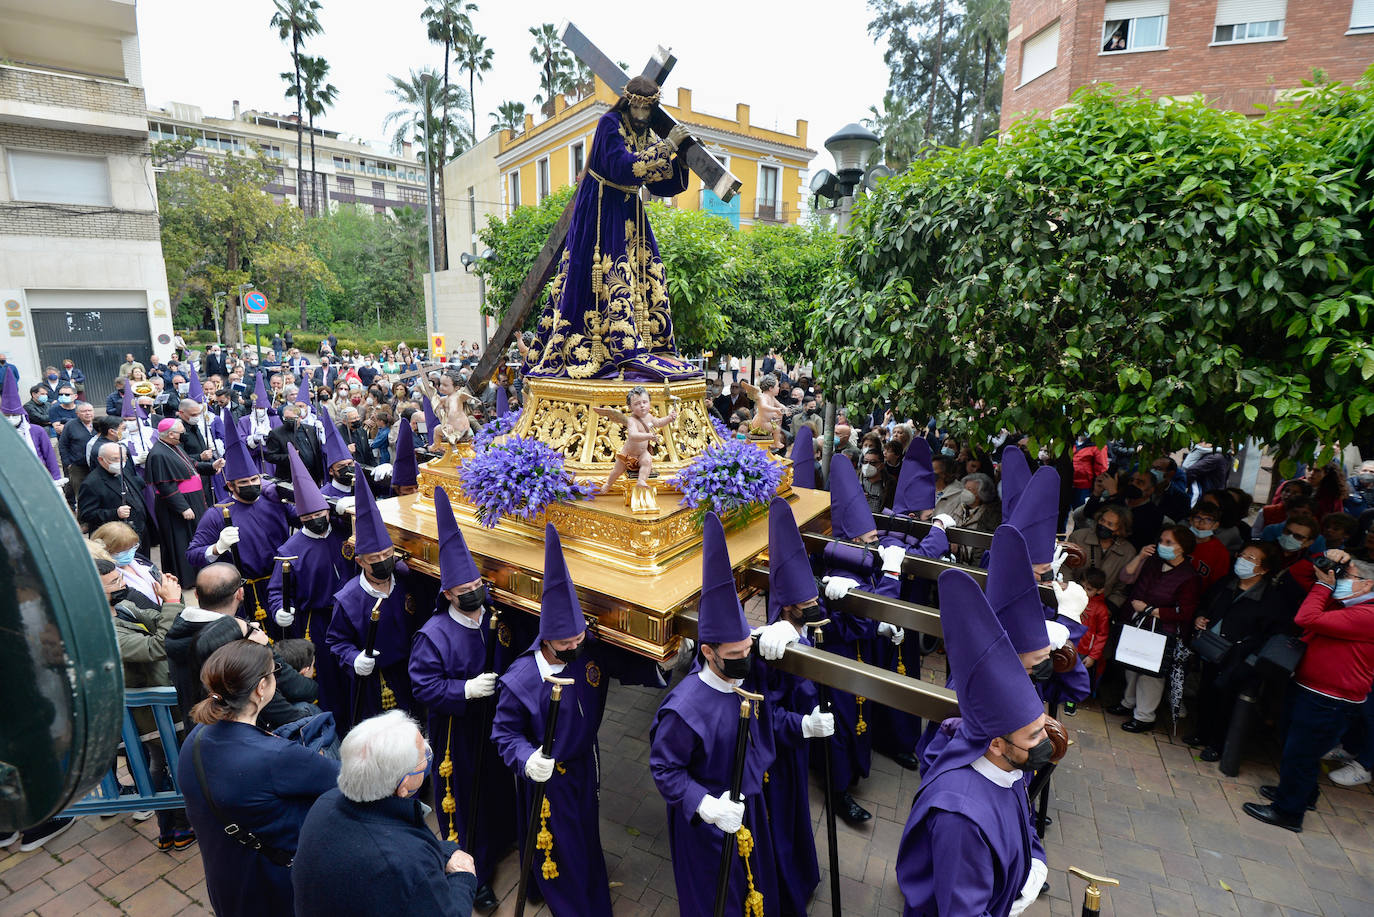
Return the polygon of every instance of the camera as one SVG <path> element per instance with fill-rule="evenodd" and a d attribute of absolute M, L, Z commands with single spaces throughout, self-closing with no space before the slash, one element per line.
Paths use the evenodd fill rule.
<path fill-rule="evenodd" d="M 1312 560 L 1313 567 L 1318 570 L 1329 573 L 1334 577 L 1338 579 L 1345 575 L 1347 568 L 1347 564 L 1333 560 L 1324 556 L 1319 556 Z"/>

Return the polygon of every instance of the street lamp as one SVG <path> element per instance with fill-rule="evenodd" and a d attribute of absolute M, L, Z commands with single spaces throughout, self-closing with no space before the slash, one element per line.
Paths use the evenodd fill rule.
<path fill-rule="evenodd" d="M 245 341 L 243 333 L 243 316 L 244 312 L 243 303 L 243 296 L 245 291 L 254 289 L 254 285 L 251 281 L 247 283 L 241 284 L 236 287 L 238 303 L 237 315 L 238 319 L 238 324 L 239 344 L 241 348 L 245 345 Z"/>
<path fill-rule="evenodd" d="M 477 276 L 479 289 L 479 306 L 478 311 L 480 342 L 484 353 L 488 344 L 486 316 L 482 312 L 485 302 L 485 279 L 483 274 L 479 272 Z M 493 249 L 487 248 L 480 254 L 473 252 L 465 252 L 460 255 L 460 261 L 465 271 L 470 273 L 472 265 L 479 261 L 496 262 L 496 254 Z"/>
<path fill-rule="evenodd" d="M 219 291 L 213 293 L 214 301 L 212 308 L 212 317 L 214 321 L 215 331 L 215 338 L 217 342 L 221 341 L 221 330 L 220 317 L 222 306 L 220 305 L 221 301 L 227 299 L 228 294 L 227 291 Z"/>
<path fill-rule="evenodd" d="M 438 332 L 437 312 L 437 292 L 434 223 L 434 202 L 433 197 L 434 187 L 432 173 L 431 115 L 426 104 L 426 110 L 421 113 L 424 118 L 424 132 L 425 142 L 424 155 L 426 175 L 427 202 L 428 261 L 430 281 L 430 311 L 429 330 L 431 334 Z"/>

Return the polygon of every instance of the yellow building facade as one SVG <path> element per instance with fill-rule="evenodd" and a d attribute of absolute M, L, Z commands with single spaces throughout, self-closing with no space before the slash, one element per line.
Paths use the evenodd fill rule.
<path fill-rule="evenodd" d="M 674 106 L 666 96 L 661 103 L 667 114 L 690 127 L 694 136 L 742 182 L 739 194 L 729 202 L 722 202 L 693 174 L 687 191 L 664 203 L 685 209 L 702 209 L 722 216 L 743 230 L 761 223 L 798 223 L 807 194 L 808 166 L 816 151 L 807 147 L 807 121 L 797 119 L 793 135 L 750 124 L 750 105 L 738 103 L 733 118 L 693 110 L 691 89 L 678 88 Z M 517 135 L 506 129 L 499 137 L 496 164 L 501 177 L 502 205 L 507 214 L 517 206 L 534 204 L 572 183 L 585 164 L 599 118 L 617 102 L 617 96 L 599 78 L 591 95 L 571 103 L 561 95 L 555 97 L 553 116 L 536 125 L 532 115 L 526 115 L 524 130 Z"/>

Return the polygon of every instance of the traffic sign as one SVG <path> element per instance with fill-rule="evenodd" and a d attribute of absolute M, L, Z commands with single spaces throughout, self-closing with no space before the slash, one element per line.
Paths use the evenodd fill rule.
<path fill-rule="evenodd" d="M 269 323 L 269 316 L 266 314 L 249 314 L 245 316 L 245 323 L 253 325 L 265 325 Z"/>
<path fill-rule="evenodd" d="M 437 358 L 442 359 L 446 354 L 445 337 L 445 333 L 433 333 L 430 335 L 431 349 L 431 359 Z"/>
<path fill-rule="evenodd" d="M 248 313 L 266 313 L 268 305 L 265 295 L 262 292 L 254 290 L 247 293 L 243 298 L 243 304 Z"/>

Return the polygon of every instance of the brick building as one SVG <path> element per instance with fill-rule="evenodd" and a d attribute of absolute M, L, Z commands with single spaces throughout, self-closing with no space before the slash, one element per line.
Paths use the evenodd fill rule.
<path fill-rule="evenodd" d="M 1258 105 L 1270 104 L 1321 69 L 1331 81 L 1354 82 L 1374 60 L 1374 0 L 1012 0 L 1001 121 L 1003 128 L 1032 111 L 1049 112 L 1066 103 L 1074 90 L 1096 82 L 1143 88 L 1157 98 L 1202 95 L 1214 106 L 1254 114 Z"/>

